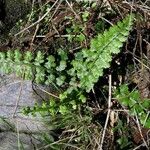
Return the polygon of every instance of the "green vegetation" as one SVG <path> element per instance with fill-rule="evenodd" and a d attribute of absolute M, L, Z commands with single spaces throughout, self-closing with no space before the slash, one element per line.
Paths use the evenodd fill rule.
<path fill-rule="evenodd" d="M 81 2 L 77 1 L 61 1 L 33 2 L 31 13 L 27 15 L 25 19 L 17 22 L 16 25 L 17 31 L 20 27 L 20 32 L 15 33 L 15 27 L 10 31 L 10 35 L 14 36 L 8 50 L 0 50 L 0 73 L 7 74 L 14 74 L 24 80 L 29 80 L 37 84 L 44 86 L 53 87 L 54 92 L 50 93 L 50 98 L 40 103 L 36 103 L 33 107 L 26 107 L 21 110 L 24 115 L 41 116 L 46 125 L 51 125 L 53 128 L 52 134 L 44 134 L 40 136 L 46 145 L 40 149 L 62 150 L 67 149 L 96 150 L 102 147 L 104 150 L 109 149 L 134 149 L 144 143 L 141 147 L 148 148 L 148 132 L 144 133 L 150 128 L 150 114 L 149 116 L 150 102 L 149 97 L 142 97 L 141 93 L 147 91 L 144 89 L 149 89 L 149 85 L 143 81 L 145 80 L 149 83 L 150 75 L 145 79 L 143 74 L 149 74 L 149 61 L 150 57 L 148 45 L 148 31 L 146 23 L 141 12 L 136 9 L 137 5 L 133 4 L 133 10 L 125 7 L 123 2 L 90 2 L 85 0 Z M 134 74 L 139 74 L 141 77 L 135 82 L 129 79 Z M 130 7 L 130 1 L 125 4 Z M 139 2 L 140 6 L 144 4 Z"/>
<path fill-rule="evenodd" d="M 63 114 L 73 110 L 77 109 L 81 104 L 86 102 L 86 98 L 83 93 L 88 92 L 93 88 L 94 84 L 98 81 L 99 77 L 103 75 L 103 70 L 109 67 L 112 59 L 112 54 L 116 54 L 120 52 L 121 47 L 127 38 L 128 34 L 132 27 L 133 19 L 133 15 L 129 15 L 122 21 L 117 23 L 117 25 L 112 27 L 107 31 L 104 32 L 104 34 L 100 34 L 95 38 L 91 42 L 90 49 L 83 49 L 82 51 L 75 54 L 75 59 L 71 62 L 72 68 L 67 71 L 66 68 L 71 64 L 67 64 L 68 58 L 67 54 L 62 50 L 58 50 L 58 54 L 60 58 L 59 62 L 56 62 L 55 57 L 51 55 L 47 56 L 47 59 L 41 51 L 37 52 L 36 57 L 29 51 L 25 52 L 24 57 L 18 50 L 12 51 L 8 51 L 6 54 L 2 52 L 0 53 L 1 71 L 5 73 L 15 73 L 20 76 L 27 80 L 35 80 L 36 83 L 45 83 L 48 85 L 52 83 L 60 87 L 65 83 L 65 78 L 70 78 L 70 81 L 68 81 L 68 87 L 64 93 L 61 93 L 59 97 L 61 101 L 56 103 L 55 100 L 50 100 L 50 104 L 46 110 L 55 113 L 59 112 Z M 45 110 L 45 103 L 44 108 Z"/>
<path fill-rule="evenodd" d="M 142 99 L 140 96 L 140 94 L 138 90 L 134 90 L 130 92 L 128 86 L 126 85 L 122 85 L 119 87 L 119 91 L 118 89 L 115 94 L 117 96 L 115 96 L 116 98 L 120 103 L 123 107 L 124 109 L 128 109 L 129 110 L 129 114 L 132 116 L 137 116 L 137 117 L 142 125 L 143 127 L 150 128 L 150 116 L 148 112 L 150 107 L 150 100 L 148 99 Z"/>

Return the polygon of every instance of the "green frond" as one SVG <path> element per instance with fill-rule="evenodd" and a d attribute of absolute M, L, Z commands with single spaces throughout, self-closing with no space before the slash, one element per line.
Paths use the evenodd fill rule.
<path fill-rule="evenodd" d="M 132 27 L 134 15 L 128 15 L 124 20 L 117 23 L 117 25 L 115 25 L 109 28 L 109 30 L 104 32 L 103 34 L 99 34 L 96 38 L 91 41 L 90 49 L 85 49 L 81 52 L 78 52 L 76 55 L 76 59 L 72 61 L 73 68 L 75 69 L 75 72 L 77 72 L 77 76 L 80 81 L 79 87 L 86 90 L 88 92 L 93 88 L 94 84 L 98 81 L 99 77 L 103 75 L 103 71 L 105 68 L 109 68 L 112 57 L 113 54 L 117 54 L 120 52 L 120 48 L 122 47 L 124 42 L 127 40 L 129 32 L 130 31 Z M 84 60 L 84 61 L 81 60 L 85 59 Z M 79 62 L 80 60 L 80 64 Z"/>

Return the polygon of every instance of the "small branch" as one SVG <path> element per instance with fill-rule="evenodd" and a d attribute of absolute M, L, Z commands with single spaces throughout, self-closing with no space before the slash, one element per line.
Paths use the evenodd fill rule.
<path fill-rule="evenodd" d="M 140 135 L 143 141 L 145 146 L 146 146 L 147 149 L 149 149 L 147 144 L 143 136 L 143 135 L 140 125 L 139 120 L 137 114 L 136 115 L 137 124 L 139 131 Z"/>
<path fill-rule="evenodd" d="M 53 94 L 43 89 L 37 85 L 38 88 L 43 92 L 57 99 L 60 99 L 59 96 Z"/>
<path fill-rule="evenodd" d="M 112 82 L 112 77 L 113 76 L 109 75 L 109 90 L 108 103 L 108 110 L 106 119 L 104 128 L 101 140 L 100 144 L 98 148 L 98 150 L 102 150 L 103 145 L 105 136 L 108 123 L 111 111 L 110 106 L 111 108 L 111 90 L 112 84 L 111 86 Z"/>
<path fill-rule="evenodd" d="M 82 22 L 80 16 L 78 15 L 77 14 L 74 10 L 70 3 L 69 4 L 68 0 L 66 0 L 66 2 L 70 8 L 71 10 L 75 15 L 78 20 Z"/>
<path fill-rule="evenodd" d="M 145 146 L 145 143 L 143 143 L 141 144 L 132 150 L 139 150 L 140 147 Z M 149 142 L 150 142 L 150 138 L 149 140 L 146 141 Z"/>

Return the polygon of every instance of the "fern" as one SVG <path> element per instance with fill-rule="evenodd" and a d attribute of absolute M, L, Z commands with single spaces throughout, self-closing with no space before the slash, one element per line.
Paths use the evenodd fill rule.
<path fill-rule="evenodd" d="M 130 28 L 131 30 L 133 20 L 133 16 L 127 16 L 123 21 L 118 23 L 117 25 L 112 27 L 102 35 L 98 35 L 98 37 L 92 40 L 91 43 L 91 47 L 88 51 L 87 49 L 81 51 L 76 54 L 75 58 L 76 59 L 72 61 L 72 67 L 68 72 L 68 73 L 71 77 L 70 83 L 69 84 L 69 88 L 63 93 L 59 95 L 60 99 L 60 100 L 56 105 L 56 101 L 52 101 L 54 105 L 47 104 L 45 105 L 47 109 L 52 115 L 57 114 L 57 112 L 60 112 L 61 114 L 65 114 L 73 110 L 76 110 L 82 104 L 86 102 L 86 98 L 84 94 L 84 90 L 88 91 L 87 92 L 93 88 L 94 83 L 97 82 L 98 78 L 103 75 L 103 69 L 108 68 L 112 59 L 112 54 L 116 54 L 120 52 L 120 48 L 123 44 L 123 43 L 127 38 Z M 37 111 L 34 107 L 34 109 L 37 112 L 41 111 L 41 112 L 45 111 L 45 108 L 40 107 L 42 106 L 37 106 Z M 31 109 L 30 111 L 26 111 L 28 112 L 32 111 Z"/>
<path fill-rule="evenodd" d="M 112 59 L 112 55 L 120 52 L 120 49 L 125 41 L 126 41 L 130 31 L 132 27 L 134 15 L 129 15 L 122 21 L 118 22 L 115 26 L 111 27 L 107 32 L 106 30 L 103 34 L 99 34 L 96 38 L 91 41 L 90 49 L 83 49 L 82 51 L 75 54 L 75 59 L 71 62 L 72 66 L 72 67 L 68 72 L 68 74 L 72 77 L 70 82 L 70 86 L 69 87 L 64 93 L 60 94 L 61 103 L 60 105 L 64 103 L 66 104 L 65 107 L 68 107 L 63 112 L 67 112 L 66 110 L 71 108 L 75 109 L 82 104 L 86 102 L 86 98 L 84 95 L 84 91 L 88 92 L 93 88 L 94 84 L 98 81 L 99 77 L 103 75 L 103 71 L 104 69 L 109 67 Z M 63 113 L 61 107 L 59 107 L 59 112 Z M 72 99 L 69 98 L 71 97 Z"/>
<path fill-rule="evenodd" d="M 128 15 L 124 20 L 117 23 L 117 25 L 110 27 L 110 29 L 102 34 L 98 35 L 97 38 L 93 39 L 91 43 L 90 49 L 85 49 L 80 52 L 76 53 L 75 60 L 72 61 L 72 65 L 73 65 L 72 69 L 70 71 L 70 75 L 76 75 L 77 79 L 75 79 L 80 81 L 78 85 L 79 88 L 84 89 L 88 92 L 93 88 L 94 84 L 98 81 L 99 77 L 103 75 L 103 71 L 104 69 L 109 67 L 112 59 L 112 55 L 120 52 L 120 49 L 125 41 L 126 41 L 130 30 L 131 30 L 133 21 L 133 15 Z"/>
<path fill-rule="evenodd" d="M 103 34 L 99 34 L 96 38 L 92 39 L 90 46 L 90 49 L 85 49 L 75 54 L 75 59 L 69 65 L 68 57 L 66 52 L 60 49 L 58 51 L 59 59 L 53 58 L 55 57 L 51 55 L 47 57 L 39 50 L 35 56 L 28 50 L 23 56 L 18 50 L 12 51 L 6 51 L 8 53 L 0 52 L 0 61 L 1 65 L 0 67 L 0 71 L 6 73 L 15 73 L 19 76 L 23 77 L 25 79 L 29 80 L 33 80 L 37 83 L 44 83 L 50 85 L 51 83 L 55 84 L 60 87 L 64 87 L 63 86 L 65 82 L 65 88 L 68 84 L 68 89 L 63 88 L 65 92 L 59 95 L 60 99 L 60 102 L 57 102 L 54 111 L 62 113 L 62 114 L 67 113 L 68 110 L 73 109 L 77 109 L 81 104 L 86 102 L 86 98 L 83 93 L 84 91 L 89 92 L 93 88 L 94 84 L 98 81 L 99 77 L 103 75 L 103 70 L 109 67 L 112 59 L 113 54 L 118 54 L 123 44 L 127 39 L 130 29 L 131 31 L 134 15 L 128 15 L 124 20 L 117 23 L 117 25 L 112 26 L 109 30 L 104 32 Z M 71 69 L 67 70 L 68 69 L 71 65 Z"/>
<path fill-rule="evenodd" d="M 52 64 L 50 69 L 50 65 L 48 66 L 43 67 L 44 59 L 44 55 L 39 51 L 35 57 L 30 51 L 25 52 L 24 57 L 23 54 L 18 50 L 14 50 L 16 51 L 7 51 L 6 54 L 4 52 L 0 52 L 0 61 L 1 65 L 0 70 L 2 73 L 8 73 L 6 74 L 14 73 L 18 76 L 23 77 L 27 80 L 34 80 L 34 77 L 37 83 L 42 83 L 47 81 L 44 80 L 47 80 L 47 76 L 45 73 L 46 69 L 47 70 L 49 71 L 54 65 L 52 67 Z M 51 59 L 48 59 L 46 63 L 46 64 L 50 64 L 53 63 L 53 59 L 51 62 Z M 48 56 L 52 58 L 54 57 L 52 56 Z M 49 82 L 48 80 L 47 82 Z"/>

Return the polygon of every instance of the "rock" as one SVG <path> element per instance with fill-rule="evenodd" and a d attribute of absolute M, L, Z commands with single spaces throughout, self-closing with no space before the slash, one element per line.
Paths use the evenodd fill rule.
<path fill-rule="evenodd" d="M 33 138 L 35 137 L 27 134 L 21 133 L 19 134 L 19 138 L 16 133 L 10 132 L 1 132 L 0 135 L 0 150 L 18 150 L 20 147 L 20 149 L 29 150 L 36 150 L 38 146 L 40 143 L 40 141 L 36 140 L 37 139 Z"/>
<path fill-rule="evenodd" d="M 9 29 L 13 27 L 18 20 L 23 18 L 29 11 L 31 7 L 31 5 L 29 1 L 29 0 L 28 1 L 24 0 L 6 0 L 6 16 L 4 22 L 6 26 L 8 26 Z"/>
<path fill-rule="evenodd" d="M 1 36 L 0 39 L 1 39 L 8 34 L 11 28 L 13 28 L 13 26 L 15 26 L 17 21 L 24 18 L 24 16 L 28 14 L 29 10 L 31 10 L 31 4 L 30 0 L 0 0 L 0 32 Z"/>
<path fill-rule="evenodd" d="M 8 120 L 8 121 L 16 127 L 17 125 L 20 132 L 21 130 L 28 131 L 28 130 L 35 131 L 43 131 L 48 129 L 44 124 L 41 117 L 39 116 L 34 117 L 32 116 L 27 116 L 23 115 L 22 110 L 23 108 L 28 106 L 30 107 L 34 106 L 35 103 L 41 103 L 44 98 L 45 100 L 47 96 L 48 97 L 46 93 L 43 92 L 38 89 L 34 90 L 31 81 L 23 81 L 23 80 L 16 77 L 14 76 L 16 75 L 8 75 L 10 76 L 5 76 L 1 77 L 0 86 L 0 117 L 1 117 Z"/>
<path fill-rule="evenodd" d="M 38 95 L 34 92 L 33 88 L 32 83 L 31 81 L 24 81 L 12 75 L 7 76 L 1 75 L 0 78 L 0 131 L 0 150 L 16 150 L 18 149 L 18 145 L 17 141 L 18 135 L 19 133 L 20 142 L 24 143 L 25 146 L 27 150 L 33 149 L 34 145 L 40 145 L 39 138 L 41 138 L 40 136 L 44 133 L 49 133 L 52 129 L 49 125 L 49 128 L 44 122 L 49 120 L 44 119 L 39 116 L 34 117 L 32 116 L 26 116 L 21 113 L 23 107 L 30 106 L 30 107 L 34 106 L 34 103 L 41 103 L 42 101 L 41 95 L 42 96 L 46 97 L 45 93 L 41 91 L 38 89 L 37 92 L 38 94 L 40 92 L 40 95 Z M 38 140 L 32 139 L 35 135 Z M 37 137 L 37 135 L 41 135 Z"/>

